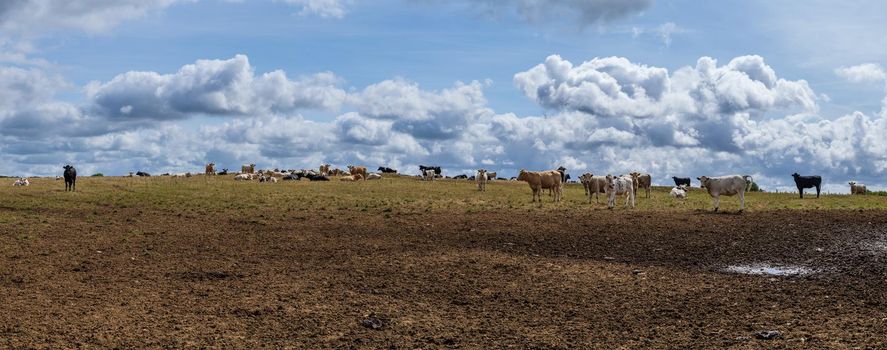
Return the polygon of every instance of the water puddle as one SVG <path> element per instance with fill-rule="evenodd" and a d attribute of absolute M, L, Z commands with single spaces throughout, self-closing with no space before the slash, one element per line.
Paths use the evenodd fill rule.
<path fill-rule="evenodd" d="M 724 272 L 754 275 L 790 276 L 802 276 L 811 274 L 816 272 L 815 270 L 805 267 L 800 266 L 784 265 L 752 264 L 754 265 L 732 265 L 725 267 Z"/>

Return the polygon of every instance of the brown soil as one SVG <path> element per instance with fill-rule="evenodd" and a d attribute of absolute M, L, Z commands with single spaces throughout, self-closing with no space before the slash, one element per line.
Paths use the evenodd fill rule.
<path fill-rule="evenodd" d="M 380 211 L 269 211 L 247 216 L 238 213 L 170 212 L 110 208 L 93 216 L 74 212 L 39 213 L 18 224 L 5 224 L 0 249 L 0 348 L 142 347 L 299 348 L 629 348 L 756 348 L 767 346 L 802 348 L 887 348 L 887 216 L 884 211 L 764 211 L 738 215 L 703 212 L 577 211 L 505 211 L 474 213 L 436 212 L 413 214 Z M 797 265 L 817 270 L 806 276 L 742 275 L 724 272 L 727 265 L 763 263 Z M 756 339 L 755 332 L 777 330 L 782 335 L 772 340 Z"/>

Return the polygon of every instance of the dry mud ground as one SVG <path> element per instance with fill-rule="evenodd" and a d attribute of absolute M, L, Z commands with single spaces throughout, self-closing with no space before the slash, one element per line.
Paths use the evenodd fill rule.
<path fill-rule="evenodd" d="M 0 268 L 0 348 L 136 347 L 307 348 L 503 348 L 709 348 L 714 347 L 887 348 L 887 216 L 884 211 L 763 211 L 736 215 L 705 212 L 559 211 L 498 210 L 494 212 L 392 214 L 386 211 L 269 211 L 247 220 L 191 212 L 177 213 L 136 209 L 105 208 L 101 225 L 76 212 L 45 213 L 39 238 L 29 238 L 24 224 L 5 225 Z M 723 271 L 728 265 L 761 263 L 796 265 L 816 270 L 803 276 L 742 275 Z M 780 331 L 778 339 L 760 340 L 753 335 L 762 330 Z"/>

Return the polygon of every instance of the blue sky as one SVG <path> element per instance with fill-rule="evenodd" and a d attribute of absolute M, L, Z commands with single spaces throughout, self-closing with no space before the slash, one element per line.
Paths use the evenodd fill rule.
<path fill-rule="evenodd" d="M 264 167 L 311 168 L 322 162 L 400 167 L 409 172 L 419 163 L 442 164 L 453 175 L 484 167 L 505 173 L 566 164 L 572 173 L 652 172 L 655 182 L 666 183 L 669 177 L 750 173 L 766 188 L 791 188 L 791 172 L 822 174 L 832 191 L 846 191 L 846 181 L 857 180 L 879 189 L 887 185 L 885 81 L 887 7 L 880 2 L 664 1 L 559 0 L 445 1 L 438 0 L 138 1 L 92 1 L 20 0 L 0 8 L 0 85 L 10 91 L 0 96 L 0 173 L 8 175 L 48 175 L 58 173 L 62 163 L 72 162 L 85 171 L 117 174 L 138 170 L 157 172 L 196 170 L 209 160 L 230 168 L 252 162 Z M 565 72 L 555 69 L 556 63 L 573 67 Z M 262 78 L 275 70 L 285 75 Z"/>

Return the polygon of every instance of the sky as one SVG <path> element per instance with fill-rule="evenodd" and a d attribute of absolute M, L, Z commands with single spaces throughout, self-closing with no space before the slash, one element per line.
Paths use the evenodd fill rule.
<path fill-rule="evenodd" d="M 50 176 L 60 174 L 64 164 L 74 164 L 82 174 L 122 175 L 130 171 L 167 172 L 201 171 L 207 161 L 232 170 L 248 162 L 260 168 L 316 168 L 319 164 L 387 166 L 415 175 L 419 164 L 442 166 L 446 175 L 470 174 L 480 167 L 513 177 L 519 169 L 540 170 L 565 166 L 571 174 L 620 174 L 636 171 L 652 173 L 655 184 L 670 184 L 672 176 L 686 177 L 749 174 L 766 190 L 793 190 L 792 173 L 822 175 L 827 192 L 849 192 L 848 180 L 864 183 L 871 189 L 887 189 L 887 4 L 880 1 L 817 1 L 511 0 L 78 0 L 13 0 L 0 2 L 0 174 L 11 176 Z"/>

